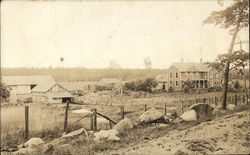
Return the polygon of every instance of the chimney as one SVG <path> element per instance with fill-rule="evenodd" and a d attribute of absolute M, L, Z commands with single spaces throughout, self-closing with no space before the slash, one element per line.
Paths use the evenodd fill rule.
<path fill-rule="evenodd" d="M 184 59 L 182 57 L 181 62 L 182 63 L 184 63 Z"/>
<path fill-rule="evenodd" d="M 200 63 L 202 64 L 203 63 L 203 59 L 201 57 L 200 59 Z"/>

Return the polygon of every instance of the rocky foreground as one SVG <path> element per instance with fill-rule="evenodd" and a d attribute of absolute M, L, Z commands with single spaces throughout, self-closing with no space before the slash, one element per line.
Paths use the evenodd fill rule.
<path fill-rule="evenodd" d="M 98 153 L 99 154 L 131 155 L 144 154 L 149 155 L 174 154 L 179 155 L 194 154 L 250 154 L 250 132 L 249 128 L 250 124 L 249 116 L 250 116 L 249 111 L 246 111 L 235 113 L 207 122 L 202 123 L 196 126 L 189 128 L 185 130 L 175 130 L 171 131 L 167 134 L 160 138 L 146 141 L 140 143 L 132 146 L 125 148 Z"/>

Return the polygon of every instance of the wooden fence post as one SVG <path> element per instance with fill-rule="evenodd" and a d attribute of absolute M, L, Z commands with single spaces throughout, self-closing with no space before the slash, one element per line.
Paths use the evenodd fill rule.
<path fill-rule="evenodd" d="M 93 131 L 96 131 L 97 129 L 97 118 L 96 109 L 93 109 Z"/>
<path fill-rule="evenodd" d="M 165 116 L 167 112 L 166 113 L 167 109 L 166 107 L 166 103 L 165 101 L 164 112 Z"/>
<path fill-rule="evenodd" d="M 144 105 L 144 111 L 147 111 L 147 105 Z"/>
<path fill-rule="evenodd" d="M 203 103 L 206 103 L 206 98 L 203 98 Z"/>
<path fill-rule="evenodd" d="M 237 106 L 237 94 L 235 94 L 235 106 Z"/>
<path fill-rule="evenodd" d="M 123 120 L 124 118 L 124 106 L 121 106 L 121 116 Z"/>
<path fill-rule="evenodd" d="M 25 106 L 25 140 L 28 140 L 29 134 L 29 106 Z"/>
<path fill-rule="evenodd" d="M 113 98 L 112 93 L 110 97 L 111 97 L 111 105 L 112 107 Z"/>
<path fill-rule="evenodd" d="M 214 102 L 217 107 L 217 99 L 215 95 L 214 100 Z"/>
<path fill-rule="evenodd" d="M 183 101 L 181 101 L 181 113 L 185 112 L 184 111 L 183 105 Z"/>
<path fill-rule="evenodd" d="M 109 123 L 110 129 L 112 129 L 112 122 L 110 120 Z"/>
<path fill-rule="evenodd" d="M 65 114 L 64 127 L 64 132 L 68 133 L 67 132 L 67 126 L 68 122 L 67 124 L 68 118 L 68 114 L 69 102 L 67 101 L 65 109 Z"/>

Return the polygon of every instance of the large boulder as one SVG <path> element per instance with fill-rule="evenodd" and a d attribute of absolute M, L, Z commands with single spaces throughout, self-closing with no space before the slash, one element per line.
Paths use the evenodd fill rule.
<path fill-rule="evenodd" d="M 114 129 L 111 130 L 102 130 L 98 132 L 94 133 L 94 139 L 92 139 L 96 142 L 100 142 L 102 140 L 119 141 L 120 139 L 121 138 L 117 137 L 118 133 L 118 131 Z"/>
<path fill-rule="evenodd" d="M 81 134 L 86 131 L 84 128 L 81 128 L 81 129 L 71 132 L 62 136 L 64 138 L 73 137 Z"/>
<path fill-rule="evenodd" d="M 197 119 L 197 115 L 195 110 L 190 110 L 185 112 L 180 116 L 180 118 L 185 121 L 196 121 Z"/>
<path fill-rule="evenodd" d="M 27 148 L 22 148 L 12 153 L 15 154 L 19 155 L 22 154 L 36 154 L 34 152 L 37 150 L 34 148 L 29 147 Z"/>
<path fill-rule="evenodd" d="M 43 140 L 39 138 L 34 137 L 34 138 L 29 139 L 28 141 L 24 143 L 24 147 L 33 147 L 39 145 L 44 144 Z"/>
<path fill-rule="evenodd" d="M 228 110 L 234 110 L 236 106 L 233 104 L 228 104 L 227 107 Z"/>
<path fill-rule="evenodd" d="M 130 119 L 126 118 L 124 118 L 124 119 L 119 122 L 119 123 L 114 126 L 114 130 L 115 129 L 119 132 L 117 133 L 121 133 L 132 128 L 133 126 L 133 125 Z"/>
<path fill-rule="evenodd" d="M 197 115 L 197 120 L 200 122 L 205 121 L 212 120 L 213 116 L 213 112 L 214 108 L 208 104 L 204 103 L 198 103 L 196 104 L 195 104 L 189 107 L 191 111 L 192 110 L 196 110 L 195 111 Z"/>
<path fill-rule="evenodd" d="M 86 109 L 79 109 L 77 110 L 73 110 L 72 113 L 78 114 L 82 114 L 86 115 L 87 114 L 92 114 L 92 113 L 90 110 Z"/>
<path fill-rule="evenodd" d="M 110 128 L 109 122 L 110 121 L 105 118 L 101 117 L 99 118 L 98 116 L 97 121 L 97 125 L 98 129 L 106 129 L 106 130 Z"/>
<path fill-rule="evenodd" d="M 152 108 L 148 110 L 141 115 L 137 121 L 138 124 L 148 124 L 161 121 L 166 119 L 163 118 L 163 114 L 154 108 Z"/>

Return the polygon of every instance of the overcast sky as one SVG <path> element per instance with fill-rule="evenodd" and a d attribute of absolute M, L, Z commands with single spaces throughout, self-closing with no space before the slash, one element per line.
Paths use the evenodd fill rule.
<path fill-rule="evenodd" d="M 144 57 L 150 57 L 153 68 L 166 68 L 174 62 L 180 62 L 182 58 L 187 61 L 199 62 L 200 57 L 205 61 L 211 61 L 215 59 L 218 54 L 227 52 L 231 38 L 227 30 L 219 28 L 219 26 L 209 25 L 202 25 L 202 21 L 213 11 L 223 9 L 233 2 L 232 1 L 224 0 L 224 7 L 220 6 L 216 0 L 202 1 L 195 0 L 185 1 L 173 1 L 109 1 L 104 2 L 100 1 L 41 1 L 37 2 L 31 1 L 6 1 L 1 4 L 1 63 L 2 67 L 42 67 L 55 66 L 72 67 L 104 68 L 109 65 L 110 60 L 114 60 L 123 68 L 144 68 L 143 61 Z M 248 29 L 240 33 L 241 40 L 248 40 Z M 64 63 L 59 62 L 60 57 L 64 57 Z M 248 44 L 244 44 L 244 48 L 248 50 Z"/>

